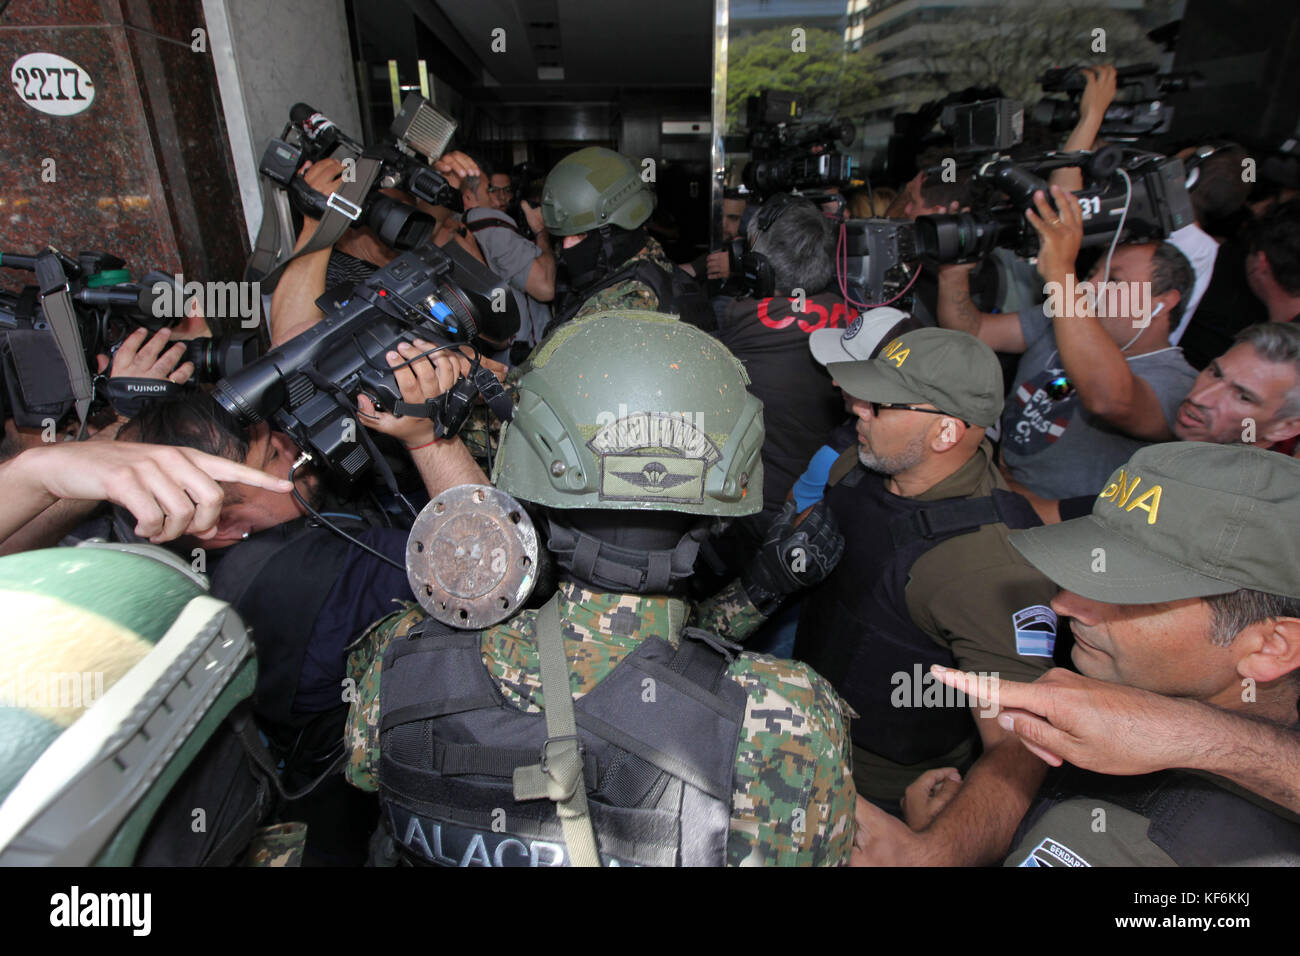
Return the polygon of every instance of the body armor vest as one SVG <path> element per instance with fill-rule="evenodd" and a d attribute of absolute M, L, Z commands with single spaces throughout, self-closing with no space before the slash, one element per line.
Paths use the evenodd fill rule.
<path fill-rule="evenodd" d="M 589 299 L 599 292 L 625 281 L 635 280 L 653 289 L 658 301 L 655 311 L 677 315 L 681 320 L 711 333 L 716 330 L 717 323 L 708 299 L 697 281 L 677 266 L 671 274 L 648 259 L 639 259 L 629 265 L 625 265 L 589 286 L 569 290 L 546 330 L 547 335 L 577 314 Z"/>
<path fill-rule="evenodd" d="M 907 706 L 895 706 L 893 698 L 898 692 L 898 674 L 905 674 L 909 683 L 922 680 L 933 663 L 956 668 L 954 656 L 911 620 L 905 594 L 912 566 L 923 554 L 950 538 L 998 521 L 1014 529 L 1034 526 L 1041 522 L 1021 496 L 999 489 L 982 498 L 919 501 L 890 494 L 879 477 L 859 466 L 827 489 L 826 498 L 845 536 L 845 552 L 832 575 L 803 602 L 794 653 L 826 678 L 861 717 L 851 722 L 854 743 L 896 763 L 913 764 L 950 752 L 975 730 L 967 707 L 912 707 L 913 694 L 907 693 Z"/>
<path fill-rule="evenodd" d="M 479 632 L 452 631 L 428 619 L 404 640 L 393 641 L 385 651 L 380 697 L 379 797 L 393 838 L 406 861 L 419 865 L 562 866 L 570 862 L 554 803 L 548 800 L 515 801 L 511 782 L 515 768 L 545 762 L 546 726 L 544 713 L 526 713 L 506 703 L 482 661 Z M 747 698 L 746 690 L 727 676 L 728 659 L 702 631 L 687 628 L 676 650 L 663 639 L 648 637 L 591 691 L 574 703 L 592 821 L 603 865 L 724 865 L 730 825 L 733 774 Z"/>
<path fill-rule="evenodd" d="M 1127 809 L 1149 820 L 1147 838 L 1180 866 L 1300 866 L 1300 820 L 1283 808 L 1257 797 L 1253 799 L 1233 793 L 1217 778 L 1184 771 L 1167 771 L 1141 776 L 1109 776 L 1067 767 L 1051 772 L 1040 791 L 1039 797 L 1022 822 L 1012 845 L 1017 847 L 1025 835 L 1054 805 L 1079 797 L 1093 798 Z"/>

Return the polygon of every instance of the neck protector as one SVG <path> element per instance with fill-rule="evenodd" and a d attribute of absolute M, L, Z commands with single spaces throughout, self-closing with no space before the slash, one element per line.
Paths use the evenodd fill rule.
<path fill-rule="evenodd" d="M 685 582 L 692 577 L 700 545 L 715 529 L 714 518 L 697 521 L 683 534 L 679 531 L 671 532 L 672 537 L 665 539 L 666 529 L 624 529 L 621 543 L 615 544 L 592 533 L 560 523 L 553 514 L 546 517 L 549 533 L 547 546 L 557 565 L 582 584 L 589 584 L 599 590 L 638 594 L 664 594 L 680 592 Z"/>
<path fill-rule="evenodd" d="M 579 292 L 598 282 L 633 256 L 646 244 L 646 234 L 644 229 L 625 230 L 617 227 L 604 226 L 599 229 L 589 232 L 583 240 L 570 248 L 559 250 L 559 258 L 568 278 L 568 288 Z"/>

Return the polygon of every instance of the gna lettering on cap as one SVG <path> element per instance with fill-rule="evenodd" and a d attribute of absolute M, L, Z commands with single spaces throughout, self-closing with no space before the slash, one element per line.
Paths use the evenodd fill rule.
<path fill-rule="evenodd" d="M 1163 488 L 1158 484 L 1149 486 L 1140 496 L 1133 497 L 1142 481 L 1141 477 L 1135 474 L 1130 478 L 1122 467 L 1116 480 L 1107 485 L 1099 495 L 1100 499 L 1109 501 L 1126 512 L 1141 508 L 1148 513 L 1147 525 L 1157 524 L 1159 506 Z"/>
<path fill-rule="evenodd" d="M 893 362 L 900 368 L 910 353 L 910 349 L 902 346 L 901 339 L 896 339 L 890 343 L 886 347 L 882 354 L 884 360 Z"/>

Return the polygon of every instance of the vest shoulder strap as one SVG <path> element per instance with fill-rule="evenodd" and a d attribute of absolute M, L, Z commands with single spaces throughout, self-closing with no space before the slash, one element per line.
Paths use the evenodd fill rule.
<path fill-rule="evenodd" d="M 942 540 L 971 532 L 988 524 L 1002 523 L 1013 529 L 1032 527 L 1040 522 L 1032 511 L 1020 496 L 997 488 L 992 494 L 976 498 L 940 501 L 932 505 L 895 518 L 889 525 L 895 548 L 901 548 L 918 541 Z"/>
<path fill-rule="evenodd" d="M 579 738 L 570 688 L 570 673 L 556 595 L 538 611 L 535 633 L 543 691 L 546 695 L 545 715 L 547 738 L 542 746 L 539 763 L 516 767 L 513 776 L 513 790 L 516 800 L 548 799 L 554 802 L 573 865 L 581 867 L 599 867 L 600 858 L 587 800 L 583 751 Z"/>
<path fill-rule="evenodd" d="M 828 475 L 827 485 L 837 485 L 847 477 L 859 463 L 858 451 L 860 447 L 855 443 L 844 450 L 832 465 Z"/>
<path fill-rule="evenodd" d="M 481 219 L 474 222 L 466 224 L 468 229 L 472 232 L 476 233 L 486 229 L 497 228 L 501 228 L 519 234 L 519 230 L 514 224 L 493 218 L 494 219 Z"/>

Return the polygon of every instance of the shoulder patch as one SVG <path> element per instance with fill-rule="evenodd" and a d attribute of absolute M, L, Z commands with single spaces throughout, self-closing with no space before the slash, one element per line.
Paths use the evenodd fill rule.
<path fill-rule="evenodd" d="M 1050 838 L 1044 838 L 1018 866 L 1023 867 L 1091 867 L 1090 863 L 1064 845 Z"/>
<path fill-rule="evenodd" d="M 1057 615 L 1050 607 L 1043 605 L 1031 605 L 1013 613 L 1013 627 L 1015 635 L 1017 653 L 1023 656 L 1053 657 L 1058 621 Z"/>

